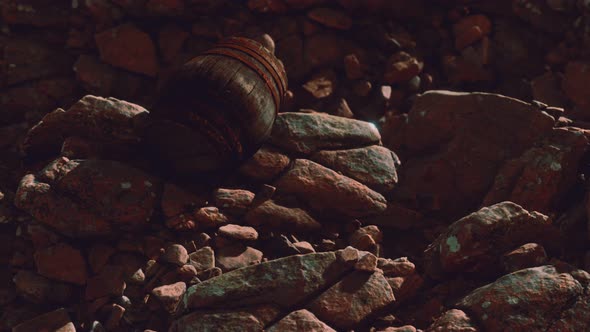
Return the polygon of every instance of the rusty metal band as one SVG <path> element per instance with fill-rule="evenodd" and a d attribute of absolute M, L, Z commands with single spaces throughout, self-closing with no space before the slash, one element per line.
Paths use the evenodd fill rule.
<path fill-rule="evenodd" d="M 257 59 L 271 74 L 279 86 L 281 96 L 283 96 L 287 87 L 286 74 L 283 67 L 279 64 L 277 59 L 260 44 L 251 40 L 243 38 L 231 38 L 219 43 L 220 46 L 233 48 L 249 54 Z"/>
<path fill-rule="evenodd" d="M 251 62 L 251 58 L 247 58 L 236 52 L 230 49 L 215 48 L 207 51 L 203 54 L 221 55 L 236 59 L 244 64 L 248 67 L 256 72 L 265 82 L 273 97 L 273 100 L 277 111 L 278 111 L 281 103 L 281 98 L 278 93 L 276 85 L 272 83 L 270 78 L 261 70 L 255 64 Z"/>
<path fill-rule="evenodd" d="M 277 72 L 275 66 L 266 58 L 259 53 L 260 50 L 256 50 L 255 48 L 248 47 L 244 44 L 222 43 L 217 46 L 227 48 L 234 49 L 247 54 L 256 59 L 271 75 L 275 83 L 278 90 L 279 96 L 283 96 L 285 92 L 284 82 L 281 78 L 281 74 Z"/>

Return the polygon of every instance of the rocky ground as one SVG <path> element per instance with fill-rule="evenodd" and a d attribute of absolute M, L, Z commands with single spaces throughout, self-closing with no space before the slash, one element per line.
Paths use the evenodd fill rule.
<path fill-rule="evenodd" d="M 586 331 L 590 325 L 590 241 L 588 189 L 590 122 L 590 3 L 581 0 L 413 1 L 391 0 L 3 0 L 0 9 L 0 331 L 407 331 Z M 276 53 L 287 69 L 290 91 L 268 141 L 248 162 L 213 185 L 177 178 L 153 168 L 134 120 L 148 114 L 159 84 L 172 69 L 230 35 L 254 37 Z"/>

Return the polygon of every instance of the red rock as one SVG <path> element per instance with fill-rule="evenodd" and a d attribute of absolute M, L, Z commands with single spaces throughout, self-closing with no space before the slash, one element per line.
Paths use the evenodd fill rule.
<path fill-rule="evenodd" d="M 319 99 L 325 98 L 331 96 L 336 88 L 336 75 L 333 71 L 329 70 L 327 71 L 323 71 L 314 75 L 310 80 L 303 84 L 303 89 L 310 93 L 314 98 Z"/>
<path fill-rule="evenodd" d="M 464 312 L 457 309 L 453 309 L 446 312 L 440 317 L 435 320 L 426 330 L 426 332 L 477 332 L 481 331 L 477 326 L 473 320 Z"/>
<path fill-rule="evenodd" d="M 308 18 L 319 23 L 328 27 L 343 30 L 349 30 L 352 26 L 352 19 L 345 13 L 341 11 L 328 8 L 315 8 L 308 12 L 307 15 Z"/>
<path fill-rule="evenodd" d="M 214 252 L 211 248 L 207 246 L 200 249 L 190 254 L 189 257 L 190 258 L 189 263 L 195 267 L 198 272 L 204 271 L 215 267 L 215 259 Z"/>
<path fill-rule="evenodd" d="M 54 227 L 64 234 L 71 236 L 84 236 L 109 233 L 112 229 L 112 221 L 118 223 L 115 228 L 129 229 L 140 227 L 148 223 L 153 212 L 156 199 L 154 184 L 157 180 L 138 170 L 117 162 L 100 160 L 85 160 L 71 161 L 66 158 L 61 158 L 56 160 L 42 171 L 38 180 L 31 174 L 24 177 L 19 187 L 15 204 L 35 216 L 39 221 Z M 77 196 L 77 201 L 73 201 L 62 192 Z"/>
<path fill-rule="evenodd" d="M 139 118 L 147 115 L 147 110 L 138 105 L 113 98 L 105 98 L 87 95 L 74 104 L 66 111 L 58 109 L 44 116 L 41 122 L 30 129 L 24 143 L 24 149 L 28 156 L 41 157 L 52 156 L 58 152 L 62 145 L 64 138 L 68 136 L 75 136 L 101 142 L 109 143 L 113 145 L 129 146 L 138 143 L 140 139 L 135 127 Z"/>
<path fill-rule="evenodd" d="M 354 148 L 368 145 L 377 144 L 380 140 L 380 133 L 372 123 L 350 119 L 319 113 L 308 114 L 304 113 L 280 113 L 275 123 L 271 136 L 270 142 L 280 147 L 292 152 L 307 154 L 324 149 L 339 149 Z"/>
<path fill-rule="evenodd" d="M 344 57 L 344 65 L 347 78 L 352 80 L 359 79 L 363 77 L 363 67 L 360 62 L 358 58 L 355 54 L 350 54 Z"/>
<path fill-rule="evenodd" d="M 403 277 L 411 275 L 415 273 L 415 265 L 406 258 L 408 257 L 403 257 L 392 260 L 392 259 L 379 258 L 378 261 L 377 267 L 382 270 L 384 275 L 387 277 Z"/>
<path fill-rule="evenodd" d="M 296 159 L 293 168 L 283 175 L 275 184 L 280 193 L 292 194 L 307 202 L 313 209 L 354 218 L 376 214 L 383 212 L 386 208 L 386 200 L 382 195 L 370 189 L 364 185 L 352 179 L 346 177 L 311 161 L 303 159 Z"/>
<path fill-rule="evenodd" d="M 570 192 L 577 181 L 579 164 L 588 147 L 588 139 L 578 128 L 567 127 L 555 129 L 533 147 L 526 151 L 518 158 L 506 161 L 504 165 L 499 171 L 490 190 L 484 199 L 483 204 L 488 205 L 507 200 L 523 206 L 525 209 L 548 213 L 558 206 L 563 200 L 566 193 Z"/>
<path fill-rule="evenodd" d="M 240 331 L 264 331 L 264 323 L 256 315 L 246 311 L 215 312 L 211 313 L 195 311 L 175 321 L 170 328 L 168 332 L 181 332 L 204 331 L 219 331 L 225 329 Z"/>
<path fill-rule="evenodd" d="M 90 249 L 88 255 L 88 262 L 91 268 L 94 273 L 99 273 L 102 269 L 107 263 L 110 257 L 115 253 L 115 249 L 111 246 L 99 243 L 100 244 L 93 245 Z"/>
<path fill-rule="evenodd" d="M 291 256 L 254 265 L 222 274 L 222 275 L 191 287 L 186 292 L 185 301 L 189 309 L 222 307 L 220 308 L 238 307 L 244 304 L 258 304 L 271 303 L 282 308 L 288 308 L 321 289 L 337 281 L 351 266 L 338 261 L 334 252 L 312 254 Z M 301 287 L 295 285 L 305 285 Z"/>
<path fill-rule="evenodd" d="M 163 61 L 168 62 L 172 62 L 181 50 L 184 43 L 190 34 L 179 27 L 175 25 L 167 25 L 160 30 L 158 38 L 158 41 L 160 52 L 162 55 Z"/>
<path fill-rule="evenodd" d="M 320 151 L 311 156 L 311 160 L 337 171 L 344 175 L 356 180 L 379 192 L 387 192 L 392 190 L 398 181 L 396 168 L 400 163 L 399 159 L 396 154 L 383 146 L 373 145 L 368 147 L 362 148 L 343 150 Z"/>
<path fill-rule="evenodd" d="M 85 292 L 85 300 L 90 301 L 104 297 L 117 296 L 122 296 L 125 289 L 126 289 L 126 285 L 123 274 L 124 272 L 122 268 L 114 265 L 108 265 L 103 268 L 99 274 L 88 279 Z"/>
<path fill-rule="evenodd" d="M 81 82 L 87 92 L 99 95 L 110 95 L 112 91 L 112 87 L 116 78 L 116 74 L 110 66 L 102 63 L 96 57 L 88 55 L 80 55 L 73 68 L 76 73 L 77 80 Z"/>
<path fill-rule="evenodd" d="M 285 13 L 288 9 L 284 1 L 282 0 L 248 0 L 248 8 L 253 11 L 264 13 Z"/>
<path fill-rule="evenodd" d="M 337 65 L 341 64 L 342 59 L 352 48 L 351 41 L 345 40 L 334 34 L 328 33 L 318 33 L 307 38 L 303 46 L 304 47 L 303 54 L 305 61 L 310 67 L 315 68 L 331 65 Z"/>
<path fill-rule="evenodd" d="M 294 311 L 289 314 L 265 330 L 271 332 L 294 331 L 305 331 L 328 332 L 334 332 L 336 331 L 318 319 L 314 314 L 304 309 Z"/>
<path fill-rule="evenodd" d="M 217 188 L 214 193 L 214 205 L 229 213 L 237 215 L 242 215 L 247 212 L 251 205 L 255 197 L 255 194 L 247 190 L 241 189 L 231 189 Z"/>
<path fill-rule="evenodd" d="M 533 105 L 511 98 L 490 94 L 429 91 L 417 97 L 407 119 L 400 118 L 398 144 L 402 144 L 412 156 L 405 160 L 399 175 L 404 180 L 397 184 L 395 196 L 401 201 L 412 202 L 404 205 L 410 208 L 433 211 L 462 216 L 480 203 L 491 186 L 498 171 L 505 160 L 519 156 L 541 138 L 551 132 L 555 119 L 543 112 Z M 438 151 L 433 153 L 424 151 Z"/>
<path fill-rule="evenodd" d="M 69 302 L 74 295 L 75 289 L 70 285 L 53 281 L 30 271 L 25 270 L 21 270 L 15 274 L 13 279 L 14 285 L 18 294 L 27 300 L 37 304 L 50 303 L 56 303 L 65 304 Z"/>
<path fill-rule="evenodd" d="M 223 226 L 218 229 L 218 234 L 227 238 L 243 241 L 254 241 L 258 239 L 258 232 L 254 228 L 246 226 L 242 226 L 233 224 L 229 224 Z"/>
<path fill-rule="evenodd" d="M 49 247 L 36 251 L 34 257 L 37 270 L 39 274 L 48 278 L 82 285 L 86 283 L 87 278 L 86 263 L 80 251 L 64 243 Z"/>
<path fill-rule="evenodd" d="M 54 311 L 43 314 L 18 325 L 11 330 L 14 332 L 44 331 L 76 332 L 76 329 L 65 309 L 61 308 Z"/>
<path fill-rule="evenodd" d="M 291 160 L 288 156 L 269 146 L 260 148 L 240 169 L 240 172 L 245 175 L 252 178 L 263 181 L 269 181 L 273 179 L 288 166 Z"/>
<path fill-rule="evenodd" d="M 561 84 L 562 80 L 554 73 L 549 71 L 544 74 L 535 78 L 531 82 L 531 88 L 534 99 L 549 105 L 552 106 L 563 107 L 566 103 L 566 98 L 561 88 Z"/>
<path fill-rule="evenodd" d="M 166 15 L 175 16 L 182 15 L 185 8 L 185 0 L 149 0 L 146 5 L 146 9 L 150 12 L 152 12 L 158 15 Z"/>
<path fill-rule="evenodd" d="M 183 282 L 178 282 L 173 284 L 160 286 L 153 289 L 151 293 L 154 296 L 161 302 L 167 312 L 174 313 L 183 295 L 186 290 L 186 284 Z"/>
<path fill-rule="evenodd" d="M 463 57 L 451 56 L 444 56 L 442 60 L 444 70 L 450 81 L 454 83 L 467 82 L 474 82 L 491 81 L 493 78 L 493 73 L 489 70 L 483 67 L 482 64 L 476 63 Z"/>
<path fill-rule="evenodd" d="M 222 269 L 223 273 L 251 265 L 258 264 L 262 261 L 263 253 L 259 250 L 237 243 L 230 246 L 225 246 L 216 250 L 215 255 L 215 262 L 218 267 Z"/>
<path fill-rule="evenodd" d="M 425 251 L 428 273 L 437 277 L 441 271 L 450 272 L 463 272 L 467 269 L 474 271 L 485 269 L 492 269 L 497 266 L 499 256 L 519 245 L 532 241 L 539 241 L 543 239 L 543 243 L 556 242 L 556 231 L 552 229 L 551 220 L 546 216 L 537 212 L 530 212 L 511 202 L 503 202 L 492 206 L 483 208 L 451 224 Z"/>
<path fill-rule="evenodd" d="M 321 225 L 303 209 L 299 208 L 290 208 L 279 205 L 272 200 L 268 200 L 251 210 L 245 215 L 244 220 L 248 225 L 257 226 L 266 226 L 279 229 L 286 229 L 295 232 L 306 232 L 320 229 Z"/>
<path fill-rule="evenodd" d="M 293 243 L 293 246 L 302 254 L 314 253 L 316 252 L 313 246 L 309 242 L 305 241 L 301 241 Z"/>
<path fill-rule="evenodd" d="M 221 213 L 217 207 L 204 207 L 199 209 L 194 212 L 194 217 L 198 227 L 202 228 L 206 228 L 215 227 L 228 222 L 228 217 Z"/>
<path fill-rule="evenodd" d="M 562 88 L 566 96 L 574 103 L 576 107 L 580 109 L 581 116 L 585 119 L 590 119 L 590 99 L 585 91 L 584 87 L 590 76 L 590 66 L 588 63 L 577 61 L 573 61 L 566 64 L 564 76 L 562 83 Z"/>
<path fill-rule="evenodd" d="M 424 64 L 412 56 L 405 52 L 397 52 L 390 57 L 387 62 L 383 77 L 385 82 L 389 84 L 395 83 L 399 83 L 404 82 L 409 80 L 413 77 L 421 73 Z"/>
<path fill-rule="evenodd" d="M 5 87 L 29 81 L 33 81 L 44 77 L 65 75 L 69 74 L 74 59 L 62 50 L 57 50 L 49 44 L 40 42 L 22 36 L 16 37 L 1 41 L 0 48 L 3 52 L 3 60 L 5 64 L 0 70 L 1 75 L 0 82 L 0 87 Z"/>
<path fill-rule="evenodd" d="M 119 327 L 120 325 L 121 320 L 126 310 L 125 308 L 117 304 L 112 304 L 110 312 L 108 318 L 106 319 L 105 326 L 108 330 L 113 330 Z"/>
<path fill-rule="evenodd" d="M 504 254 L 503 259 L 503 264 L 506 271 L 510 273 L 523 269 L 543 265 L 547 260 L 547 255 L 544 249 L 541 245 L 534 243 L 528 243 L 519 247 L 514 250 Z"/>
<path fill-rule="evenodd" d="M 365 254 L 361 256 L 354 266 L 354 269 L 358 271 L 371 272 L 375 272 L 377 267 L 377 257 L 371 253 L 365 253 Z"/>
<path fill-rule="evenodd" d="M 312 301 L 306 308 L 313 313 L 320 319 L 330 325 L 342 330 L 350 329 L 372 313 L 392 303 L 395 299 L 391 288 L 381 273 L 368 274 L 365 272 L 356 271 L 344 278 Z"/>
<path fill-rule="evenodd" d="M 45 1 L 26 1 L 11 2 L 4 2 L 0 5 L 2 21 L 6 24 L 11 24 L 32 25 L 38 27 L 64 27 L 68 25 L 69 21 L 68 19 L 71 8 L 69 3 L 49 3 Z"/>
<path fill-rule="evenodd" d="M 587 295 L 582 295 L 584 287 L 570 273 L 562 272 L 554 266 L 548 265 L 518 271 L 504 276 L 490 284 L 476 289 L 457 303 L 458 308 L 470 313 L 471 317 L 481 324 L 481 329 L 488 331 L 500 331 L 504 330 L 523 331 L 548 330 L 555 326 L 555 317 L 563 317 L 563 322 L 568 321 L 570 327 L 574 330 L 588 323 L 588 317 L 578 316 L 562 315 L 573 306 L 580 310 L 584 310 Z M 575 320 L 581 318 L 580 322 Z M 573 303 L 569 302 L 574 299 Z"/>
<path fill-rule="evenodd" d="M 161 261 L 179 266 L 181 266 L 187 263 L 189 259 L 188 253 L 185 247 L 179 244 L 174 244 L 167 247 L 165 251 L 161 257 Z"/>
<path fill-rule="evenodd" d="M 114 66 L 134 72 L 151 76 L 156 76 L 158 71 L 158 62 L 154 44 L 149 35 L 139 29 L 132 24 L 128 23 L 99 33 L 94 36 L 101 56 L 101 60 Z"/>
<path fill-rule="evenodd" d="M 471 15 L 463 18 L 458 22 L 454 24 L 453 29 L 456 38 L 455 41 L 455 45 L 458 50 L 461 50 L 477 41 L 478 41 L 491 32 L 491 21 L 484 15 Z"/>

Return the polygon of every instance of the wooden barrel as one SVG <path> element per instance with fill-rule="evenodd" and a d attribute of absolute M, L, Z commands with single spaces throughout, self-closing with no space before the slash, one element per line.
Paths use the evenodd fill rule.
<path fill-rule="evenodd" d="M 158 125 L 151 128 L 151 143 L 177 172 L 184 173 L 212 172 L 234 167 L 257 151 L 261 144 L 269 136 L 287 88 L 287 78 L 283 66 L 277 58 L 259 43 L 250 39 L 238 37 L 232 37 L 222 41 L 211 49 L 194 58 L 170 75 L 164 84 L 152 113 L 157 120 Z"/>

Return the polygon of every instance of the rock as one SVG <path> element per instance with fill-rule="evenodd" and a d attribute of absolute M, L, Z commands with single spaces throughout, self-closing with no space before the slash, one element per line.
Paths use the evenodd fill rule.
<path fill-rule="evenodd" d="M 372 215 L 382 212 L 386 209 L 386 200 L 382 195 L 370 189 L 364 185 L 354 180 L 339 174 L 314 162 L 303 159 L 297 159 L 292 169 L 286 172 L 275 184 L 280 193 L 293 194 L 305 201 L 315 210 L 353 218 Z"/>
<path fill-rule="evenodd" d="M 239 189 L 226 189 L 220 188 L 215 190 L 214 195 L 214 204 L 218 207 L 227 212 L 236 215 L 242 215 L 247 212 L 251 205 L 255 197 L 255 194 L 247 190 Z"/>
<path fill-rule="evenodd" d="M 95 273 L 99 273 L 102 269 L 107 263 L 109 259 L 116 251 L 113 247 L 105 244 L 99 243 L 100 244 L 93 245 L 90 249 L 88 255 L 88 262 L 92 271 Z"/>
<path fill-rule="evenodd" d="M 204 312 L 196 311 L 180 318 L 173 323 L 169 331 L 172 332 L 212 331 L 253 331 L 251 332 L 263 331 L 268 319 L 266 316 L 270 314 L 271 320 L 278 316 L 278 312 L 275 308 L 258 310 L 255 308 L 248 310 L 239 310 L 219 312 Z M 261 311 L 269 311 L 269 313 L 259 312 Z"/>
<path fill-rule="evenodd" d="M 365 272 L 357 271 L 347 276 L 313 300 L 307 307 L 308 310 L 315 314 L 318 318 L 332 326 L 342 330 L 349 329 L 356 325 L 373 312 L 386 306 L 395 301 L 391 288 L 382 274 L 378 272 L 370 274 Z"/>
<path fill-rule="evenodd" d="M 344 66 L 347 78 L 353 80 L 359 79 L 363 77 L 363 67 L 360 62 L 359 58 L 354 54 L 350 54 L 344 57 Z"/>
<path fill-rule="evenodd" d="M 126 310 L 125 308 L 117 304 L 112 304 L 110 312 L 108 318 L 106 319 L 105 326 L 108 331 L 114 330 L 119 327 L 122 318 Z"/>
<path fill-rule="evenodd" d="M 307 17 L 312 20 L 328 27 L 343 30 L 349 30 L 352 26 L 352 19 L 345 13 L 341 11 L 328 8 L 315 8 L 307 13 Z"/>
<path fill-rule="evenodd" d="M 285 13 L 288 9 L 287 5 L 285 4 L 283 0 L 248 0 L 248 8 L 252 11 L 263 13 Z"/>
<path fill-rule="evenodd" d="M 491 27 L 492 25 L 489 19 L 484 15 L 471 15 L 465 17 L 453 25 L 453 31 L 455 35 L 455 46 L 457 50 L 461 50 L 470 45 L 478 41 L 491 32 Z"/>
<path fill-rule="evenodd" d="M 11 330 L 14 332 L 45 331 L 74 332 L 76 332 L 76 329 L 65 309 L 62 308 L 43 314 L 16 326 Z"/>
<path fill-rule="evenodd" d="M 167 312 L 171 313 L 175 312 L 178 305 L 181 300 L 183 295 L 186 290 L 186 284 L 183 282 L 179 282 L 172 284 L 168 285 L 164 285 L 154 288 L 150 293 L 157 298 L 164 307 Z"/>
<path fill-rule="evenodd" d="M 382 270 L 384 275 L 387 277 L 393 277 L 408 276 L 414 274 L 415 270 L 415 265 L 406 258 L 408 257 L 400 257 L 402 258 L 391 259 L 379 258 L 377 263 L 377 267 Z"/>
<path fill-rule="evenodd" d="M 254 226 L 267 226 L 275 229 L 285 229 L 294 232 L 305 232 L 317 230 L 321 228 L 321 224 L 308 214 L 304 209 L 298 208 L 290 208 L 279 205 L 272 200 L 268 200 L 251 210 L 245 215 L 244 220 L 246 224 Z"/>
<path fill-rule="evenodd" d="M 566 105 L 567 101 L 565 96 L 561 88 L 562 79 L 555 73 L 548 71 L 540 76 L 534 78 L 531 82 L 531 87 L 533 98 L 550 106 L 563 107 Z"/>
<path fill-rule="evenodd" d="M 508 200 L 520 205 L 527 209 L 547 213 L 553 210 L 563 201 L 564 197 L 572 188 L 577 181 L 578 170 L 581 159 L 588 149 L 588 140 L 580 129 L 571 127 L 553 129 L 543 140 L 523 153 L 520 157 L 506 161 L 504 165 L 499 171 L 492 186 L 483 201 L 483 205 L 490 205 L 501 201 Z"/>
<path fill-rule="evenodd" d="M 0 93 L 0 119 L 2 124 L 9 124 L 24 120 L 25 115 L 32 110 L 49 110 L 70 102 L 74 98 L 75 80 L 69 77 L 57 77 L 37 80 L 32 82 L 25 82 L 12 87 L 3 89 Z"/>
<path fill-rule="evenodd" d="M 590 76 L 590 67 L 588 63 L 577 61 L 572 61 L 567 63 L 562 82 L 562 89 L 565 94 L 575 105 L 580 111 L 576 115 L 580 116 L 584 119 L 590 119 L 590 99 L 584 92 L 584 84 Z"/>
<path fill-rule="evenodd" d="M 69 15 L 71 8 L 69 3 L 50 4 L 42 1 L 29 1 L 25 3 L 15 2 L 7 2 L 0 4 L 1 8 L 1 17 L 3 22 L 7 24 L 32 25 L 36 27 L 47 28 L 62 28 L 67 26 L 69 22 Z"/>
<path fill-rule="evenodd" d="M 64 139 L 69 136 L 74 136 L 89 139 L 93 141 L 103 142 L 110 146 L 128 146 L 138 143 L 141 139 L 136 127 L 140 118 L 147 116 L 148 111 L 141 106 L 110 97 L 104 98 L 90 95 L 86 95 L 67 110 L 58 109 L 44 116 L 41 122 L 31 128 L 28 133 L 23 144 L 23 148 L 29 157 L 43 158 L 57 154 L 62 145 Z"/>
<path fill-rule="evenodd" d="M 216 265 L 221 268 L 223 272 L 225 272 L 237 269 L 251 265 L 258 264 L 262 261 L 263 253 L 259 250 L 237 243 L 230 246 L 225 246 L 216 250 L 215 255 Z"/>
<path fill-rule="evenodd" d="M 361 228 L 357 230 L 351 234 L 349 239 L 350 245 L 360 250 L 369 251 L 375 250 L 376 244 L 381 243 L 383 238 L 383 235 L 381 231 L 378 227 L 373 225 L 369 225 Z"/>
<path fill-rule="evenodd" d="M 471 272 L 483 269 L 492 269 L 499 264 L 498 259 L 504 252 L 529 241 L 534 241 L 555 242 L 556 232 L 552 227 L 550 218 L 537 212 L 530 212 L 511 202 L 503 202 L 492 206 L 483 208 L 451 224 L 425 251 L 428 273 L 434 276 L 438 275 L 441 271 L 448 272 L 464 272 L 467 267 Z"/>
<path fill-rule="evenodd" d="M 107 96 L 111 94 L 115 83 L 116 73 L 109 65 L 100 62 L 100 61 L 96 56 L 82 54 L 74 64 L 73 69 L 76 73 L 76 78 L 83 86 L 86 91 L 93 94 Z"/>
<path fill-rule="evenodd" d="M 330 70 L 325 70 L 313 75 L 311 79 L 301 86 L 301 87 L 315 98 L 318 99 L 329 97 L 333 94 L 337 84 L 336 75 L 334 71 Z"/>
<path fill-rule="evenodd" d="M 46 278 L 33 272 L 25 270 L 19 270 L 14 276 L 13 281 L 19 294 L 27 300 L 37 304 L 48 303 L 53 303 L 66 304 L 74 295 L 74 288 L 70 285 L 63 283 L 53 281 Z"/>
<path fill-rule="evenodd" d="M 399 201 L 407 202 L 406 207 L 450 215 L 454 217 L 464 215 L 480 203 L 491 186 L 498 171 L 504 161 L 519 156 L 528 149 L 540 138 L 550 133 L 554 124 L 554 118 L 539 110 L 536 106 L 514 99 L 498 95 L 481 93 L 460 93 L 445 91 L 429 91 L 417 97 L 405 124 L 400 128 L 402 135 L 395 144 L 389 144 L 388 148 L 401 152 L 395 149 L 405 146 L 404 152 L 412 156 L 404 160 L 404 166 L 398 175 L 403 181 L 397 184 L 395 196 Z"/>
<path fill-rule="evenodd" d="M 3 61 L 6 63 L 0 71 L 2 75 L 0 79 L 0 87 L 4 87 L 35 80 L 50 76 L 54 76 L 67 75 L 71 69 L 73 58 L 63 50 L 59 50 L 44 42 L 41 42 L 21 36 L 17 37 L 16 36 L 2 41 L 0 48 L 3 52 Z"/>
<path fill-rule="evenodd" d="M 323 32 L 309 36 L 303 44 L 303 58 L 305 61 L 306 68 L 318 68 L 333 65 L 340 65 L 343 57 L 351 51 L 353 47 L 350 41 L 330 32 Z M 293 69 L 291 72 L 295 72 Z"/>
<path fill-rule="evenodd" d="M 545 264 L 547 260 L 547 255 L 544 249 L 541 245 L 534 243 L 528 243 L 519 247 L 514 250 L 504 254 L 503 259 L 504 268 L 508 273 Z"/>
<path fill-rule="evenodd" d="M 359 259 L 355 264 L 354 266 L 355 270 L 360 271 L 371 272 L 375 272 L 375 271 L 377 267 L 377 257 L 371 253 L 367 253 L 362 256 Z"/>
<path fill-rule="evenodd" d="M 305 241 L 301 241 L 293 243 L 293 246 L 302 254 L 315 253 L 315 250 L 313 246 L 309 242 Z"/>
<path fill-rule="evenodd" d="M 36 176 L 32 174 L 26 175 L 20 182 L 15 201 L 15 205 L 34 216 L 37 220 L 68 236 L 77 237 L 108 234 L 115 229 L 138 229 L 149 223 L 156 203 L 155 185 L 157 180 L 143 172 L 118 162 L 102 160 L 71 160 L 63 157 L 54 161 Z"/>
<path fill-rule="evenodd" d="M 178 26 L 173 24 L 164 26 L 159 32 L 158 37 L 158 43 L 160 51 L 162 55 L 163 61 L 168 62 L 172 62 L 182 49 L 182 47 L 189 35 L 190 34 Z"/>
<path fill-rule="evenodd" d="M 189 255 L 185 247 L 179 244 L 173 244 L 166 248 L 165 251 L 161 257 L 161 261 L 172 264 L 179 266 L 182 266 L 187 263 L 189 259 Z"/>
<path fill-rule="evenodd" d="M 521 270 L 504 276 L 492 283 L 476 289 L 457 303 L 457 307 L 467 312 L 481 324 L 481 329 L 494 331 L 507 330 L 533 331 L 538 330 L 552 330 L 556 323 L 554 317 L 561 317 L 565 320 L 569 320 L 570 328 L 588 325 L 588 319 L 582 316 L 574 317 L 563 317 L 564 312 L 586 301 L 587 295 L 582 295 L 585 289 L 571 274 L 562 272 L 554 266 L 548 265 Z M 577 319 L 582 321 L 573 322 Z"/>
<path fill-rule="evenodd" d="M 190 254 L 189 257 L 190 258 L 189 263 L 195 267 L 198 272 L 204 271 L 215 267 L 215 259 L 214 252 L 211 247 L 207 246 L 200 249 Z"/>
<path fill-rule="evenodd" d="M 311 160 L 332 169 L 360 182 L 372 189 L 381 192 L 387 192 L 392 190 L 398 181 L 397 173 L 396 169 L 400 164 L 399 158 L 393 152 L 386 148 L 378 145 L 374 145 L 365 148 L 361 148 L 345 150 L 325 151 L 318 152 L 311 156 Z"/>
<path fill-rule="evenodd" d="M 243 241 L 254 241 L 258 239 L 258 232 L 254 228 L 246 226 L 242 226 L 233 224 L 229 224 L 223 226 L 218 229 L 218 234 L 227 238 Z"/>
<path fill-rule="evenodd" d="M 417 211 L 408 208 L 398 203 L 392 202 L 388 202 L 387 210 L 377 215 L 370 217 L 364 219 L 365 223 L 370 224 L 399 229 L 405 229 L 418 227 L 421 225 L 424 218 L 422 214 Z"/>
<path fill-rule="evenodd" d="M 291 162 L 290 158 L 276 149 L 268 146 L 264 146 L 255 153 L 255 154 L 240 167 L 240 173 L 241 173 L 251 178 L 262 181 L 271 181 L 285 169 Z"/>
<path fill-rule="evenodd" d="M 204 207 L 195 211 L 194 216 L 196 223 L 200 229 L 211 228 L 224 224 L 228 222 L 228 217 L 221 213 L 217 207 Z"/>
<path fill-rule="evenodd" d="M 388 59 L 383 76 L 384 81 L 389 84 L 405 82 L 417 75 L 420 74 L 423 68 L 424 64 L 405 52 L 401 51 L 394 54 Z"/>
<path fill-rule="evenodd" d="M 48 278 L 80 285 L 85 285 L 87 278 L 86 263 L 80 251 L 64 243 L 41 249 L 36 251 L 34 257 L 37 270 L 39 274 Z"/>
<path fill-rule="evenodd" d="M 477 332 L 481 331 L 477 326 L 473 320 L 464 312 L 460 310 L 456 309 L 452 309 L 447 311 L 440 317 L 435 320 L 426 330 L 426 332 Z"/>
<path fill-rule="evenodd" d="M 127 23 L 96 34 L 95 39 L 100 54 L 101 60 L 114 66 L 134 72 L 154 77 L 158 72 L 158 61 L 154 44 L 149 35 L 130 23 Z"/>
<path fill-rule="evenodd" d="M 294 331 L 301 331 L 334 332 L 336 331 L 318 319 L 314 314 L 305 309 L 294 311 L 289 314 L 265 330 L 271 332 Z"/>
<path fill-rule="evenodd" d="M 122 296 L 125 289 L 126 289 L 126 285 L 124 277 L 124 269 L 115 265 L 107 265 L 99 274 L 88 279 L 85 292 L 85 299 L 88 301 L 92 301 L 103 297 Z M 137 279 L 134 274 L 131 279 Z"/>
<path fill-rule="evenodd" d="M 183 300 L 187 307 L 191 309 L 219 307 L 225 308 L 236 307 L 245 304 L 251 305 L 256 304 L 272 303 L 282 308 L 288 308 L 321 289 L 338 280 L 349 267 L 337 261 L 335 252 L 327 252 L 302 255 L 290 256 L 235 270 L 193 286 L 188 289 Z"/>

